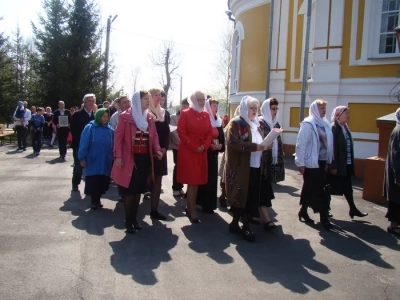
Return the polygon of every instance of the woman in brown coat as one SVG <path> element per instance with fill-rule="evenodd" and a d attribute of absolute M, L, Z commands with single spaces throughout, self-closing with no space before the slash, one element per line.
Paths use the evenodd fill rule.
<path fill-rule="evenodd" d="M 227 197 L 230 201 L 233 215 L 233 219 L 229 226 L 230 232 L 241 234 L 243 238 L 249 241 L 254 241 L 254 233 L 250 230 L 248 214 L 256 208 L 260 197 L 260 188 L 262 151 L 267 148 L 262 145 L 263 137 L 259 128 L 258 113 L 259 101 L 247 95 L 241 99 L 239 116 L 235 117 L 228 125 L 227 130 L 227 145 L 225 154 L 226 163 L 225 182 Z M 238 223 L 242 217 L 243 227 L 241 230 Z"/>

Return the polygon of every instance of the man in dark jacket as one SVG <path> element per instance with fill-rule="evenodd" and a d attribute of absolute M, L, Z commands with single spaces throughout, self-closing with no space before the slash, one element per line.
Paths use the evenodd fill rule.
<path fill-rule="evenodd" d="M 60 159 L 65 160 L 65 158 L 67 151 L 67 141 L 70 129 L 71 117 L 70 111 L 67 109 L 65 109 L 65 105 L 64 101 L 59 101 L 58 104 L 59 109 L 57 109 L 54 113 L 53 122 L 56 127 L 57 133 L 58 143 L 59 149 Z M 60 117 L 66 117 L 68 121 L 68 124 L 64 124 L 67 122 L 60 122 Z"/>
<path fill-rule="evenodd" d="M 86 94 L 83 99 L 83 103 L 84 107 L 80 110 L 74 113 L 71 119 L 71 126 L 72 142 L 71 146 L 73 150 L 74 164 L 73 174 L 72 181 L 72 191 L 79 191 L 78 187 L 81 181 L 83 168 L 81 167 L 80 162 L 78 158 L 78 154 L 81 135 L 84 128 L 90 121 L 94 120 L 94 116 L 93 109 L 96 99 L 94 94 Z"/>

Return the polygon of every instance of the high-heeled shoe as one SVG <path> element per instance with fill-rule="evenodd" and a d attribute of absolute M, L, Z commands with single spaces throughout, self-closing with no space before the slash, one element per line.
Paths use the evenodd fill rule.
<path fill-rule="evenodd" d="M 329 220 L 327 216 L 321 216 L 320 218 L 320 222 L 324 228 L 328 231 L 330 231 L 333 227 L 332 223 Z"/>
<path fill-rule="evenodd" d="M 130 225 L 126 225 L 125 228 L 126 228 L 126 232 L 130 234 L 134 234 L 136 231 L 135 229 L 132 225 L 128 226 Z"/>
<path fill-rule="evenodd" d="M 133 228 L 136 230 L 141 230 L 142 228 L 140 224 L 136 222 L 136 223 L 133 224 Z"/>
<path fill-rule="evenodd" d="M 298 214 L 299 220 L 301 223 L 303 218 L 304 220 L 304 222 L 307 223 L 314 223 L 314 220 L 310 218 L 307 212 L 308 211 L 300 210 Z"/>
<path fill-rule="evenodd" d="M 196 218 L 193 218 L 190 216 L 188 217 L 191 223 L 197 224 L 201 223 L 200 219 Z"/>
<path fill-rule="evenodd" d="M 368 216 L 368 213 L 364 213 L 358 210 L 359 209 L 353 209 L 355 210 L 350 210 L 349 212 L 349 216 L 350 216 L 352 220 L 354 217 L 355 216 L 360 217 L 364 217 Z"/>

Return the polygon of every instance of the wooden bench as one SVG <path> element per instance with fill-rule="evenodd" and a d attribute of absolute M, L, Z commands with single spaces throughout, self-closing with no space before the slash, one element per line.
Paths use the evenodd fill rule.
<path fill-rule="evenodd" d="M 2 146 L 6 143 L 5 142 L 6 137 L 9 137 L 9 142 L 11 145 L 12 141 L 12 137 L 14 136 L 14 132 L 13 130 L 11 131 L 5 131 L 2 133 L 0 133 L 0 146 Z"/>

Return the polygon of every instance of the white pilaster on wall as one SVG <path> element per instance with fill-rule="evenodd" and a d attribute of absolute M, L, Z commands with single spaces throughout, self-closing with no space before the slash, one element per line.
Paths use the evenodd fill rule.
<path fill-rule="evenodd" d="M 322 98 L 328 101 L 328 111 L 331 111 L 337 104 L 340 91 L 340 87 L 341 73 L 340 64 L 342 57 L 343 34 L 344 18 L 344 0 L 327 0 L 323 1 L 315 1 L 315 31 L 313 50 L 313 61 L 312 78 L 309 82 L 309 92 L 310 98 L 314 100 L 318 98 Z"/>

